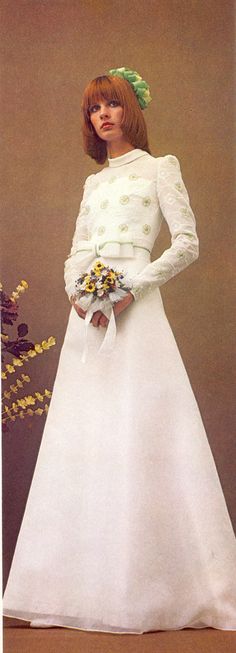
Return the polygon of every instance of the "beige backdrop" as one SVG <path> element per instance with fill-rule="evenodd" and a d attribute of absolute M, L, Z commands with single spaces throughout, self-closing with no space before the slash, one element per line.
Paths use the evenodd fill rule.
<path fill-rule="evenodd" d="M 233 115 L 234 109 L 233 86 L 233 2 L 220 0 L 54 0 L 2 0 L 2 117 L 4 136 L 2 247 L 2 280 L 5 291 L 10 293 L 22 278 L 28 281 L 30 287 L 20 299 L 20 320 L 29 324 L 29 337 L 37 343 L 53 334 L 57 345 L 18 370 L 30 374 L 32 382 L 26 388 L 26 393 L 52 389 L 70 308 L 64 289 L 63 265 L 70 248 L 85 177 L 101 168 L 83 153 L 80 131 L 80 105 L 83 88 L 89 80 L 113 67 L 125 66 L 137 69 L 150 84 L 153 100 L 145 114 L 153 156 L 171 153 L 178 156 L 197 222 L 200 241 L 200 259 L 161 289 L 164 303 L 198 402 L 221 480 L 231 518 L 236 526 L 235 443 L 233 433 L 235 425 L 233 391 L 234 324 L 233 319 L 233 248 L 235 216 L 233 202 Z M 35 416 L 15 423 L 3 437 L 4 525 L 4 569 L 7 576 L 32 476 L 46 416 Z M 169 244 L 167 228 L 163 227 L 155 257 Z M 18 377 L 12 375 L 9 383 Z"/>

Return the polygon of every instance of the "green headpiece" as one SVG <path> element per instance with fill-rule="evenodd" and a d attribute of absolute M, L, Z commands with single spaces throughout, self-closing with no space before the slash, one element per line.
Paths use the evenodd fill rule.
<path fill-rule="evenodd" d="M 118 76 L 123 78 L 127 80 L 131 84 L 136 95 L 141 109 L 145 109 L 148 105 L 152 99 L 150 93 L 149 87 L 148 85 L 137 72 L 127 68 L 123 67 L 109 70 L 109 74 L 112 76 Z"/>

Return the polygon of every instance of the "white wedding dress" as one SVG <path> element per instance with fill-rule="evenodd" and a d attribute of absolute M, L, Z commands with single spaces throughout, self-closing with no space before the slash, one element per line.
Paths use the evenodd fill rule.
<path fill-rule="evenodd" d="M 155 158 L 139 148 L 110 160 L 109 165 L 87 179 L 70 254 L 65 263 L 66 290 L 70 298 L 75 289 L 74 282 L 81 271 L 89 270 L 97 259 L 127 273 L 132 281 L 135 300 L 116 320 L 116 334 L 112 332 L 100 352 L 106 330 L 89 325 L 86 336 L 85 323 L 71 307 L 43 436 L 3 601 L 4 615 L 44 624 L 117 633 L 140 633 L 148 631 L 211 627 L 224 630 L 236 630 L 236 541 L 214 461 L 194 394 L 164 309 L 159 287 L 198 257 L 198 242 L 193 215 L 177 158 L 172 155 Z M 154 262 L 150 263 L 150 255 L 164 216 L 171 233 L 171 246 Z M 86 361 L 81 360 L 87 346 Z"/>

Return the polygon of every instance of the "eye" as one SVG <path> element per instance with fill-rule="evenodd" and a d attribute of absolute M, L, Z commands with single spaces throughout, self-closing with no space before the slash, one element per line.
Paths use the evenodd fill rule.
<path fill-rule="evenodd" d="M 118 106 L 119 104 L 118 100 L 117 100 L 113 99 L 115 100 L 110 100 L 109 104 L 112 106 Z"/>
<path fill-rule="evenodd" d="M 94 113 L 98 110 L 100 105 L 99 104 L 95 104 L 89 107 L 89 113 Z"/>

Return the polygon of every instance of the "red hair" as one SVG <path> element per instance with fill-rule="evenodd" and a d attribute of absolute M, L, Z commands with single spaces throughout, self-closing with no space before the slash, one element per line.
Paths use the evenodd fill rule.
<path fill-rule="evenodd" d="M 107 158 L 107 149 L 106 142 L 98 136 L 91 122 L 89 109 L 91 105 L 95 104 L 101 100 L 101 98 L 109 102 L 113 99 L 117 100 L 124 110 L 121 125 L 122 131 L 128 142 L 136 148 L 140 148 L 150 153 L 148 142 L 146 124 L 143 115 L 143 113 L 131 84 L 126 80 L 118 76 L 102 75 L 89 82 L 84 91 L 81 107 L 83 117 L 82 128 L 84 151 L 98 163 L 103 164 Z"/>

